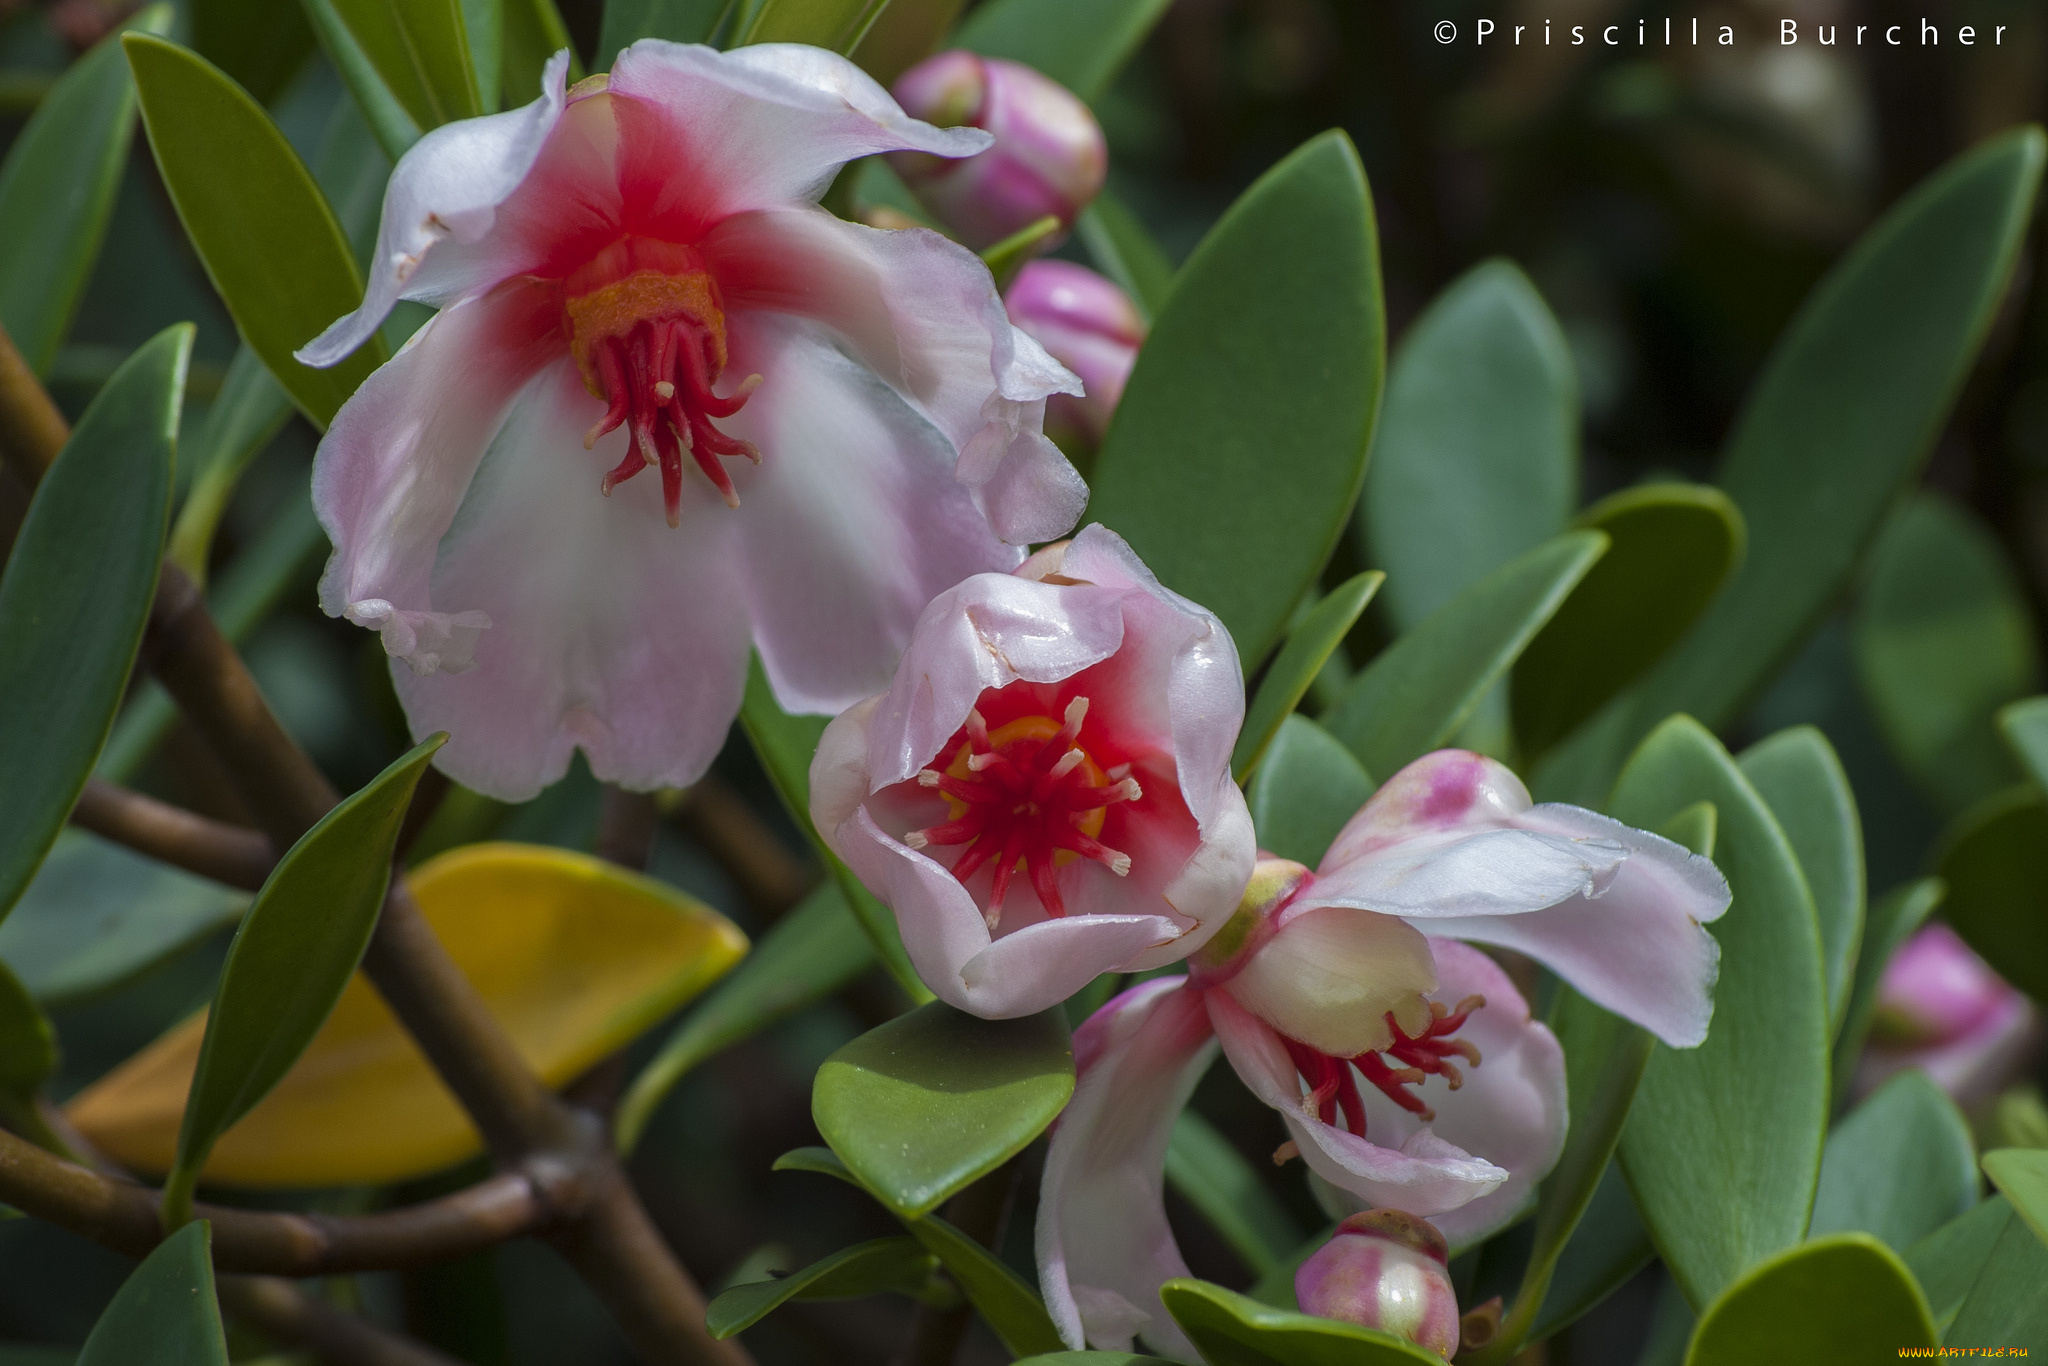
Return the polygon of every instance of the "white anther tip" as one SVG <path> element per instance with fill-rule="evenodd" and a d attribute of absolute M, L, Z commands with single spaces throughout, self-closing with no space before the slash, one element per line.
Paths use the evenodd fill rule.
<path fill-rule="evenodd" d="M 903 836 L 903 843 L 912 850 L 923 849 L 929 845 L 929 840 L 923 831 L 910 831 Z"/>
<path fill-rule="evenodd" d="M 938 787 L 942 776 L 935 770 L 930 768 L 925 768 L 918 771 L 916 775 L 916 780 L 921 787 Z"/>
<path fill-rule="evenodd" d="M 1089 699 L 1085 696 L 1077 696 L 1070 702 L 1064 714 L 1064 719 L 1067 724 L 1078 726 L 1085 717 L 1089 706 Z"/>
<path fill-rule="evenodd" d="M 657 381 L 653 387 L 657 397 L 665 403 L 671 400 L 675 393 L 675 386 L 671 381 Z"/>
<path fill-rule="evenodd" d="M 1118 853 L 1110 861 L 1108 865 L 1112 872 L 1119 877 L 1127 876 L 1131 869 L 1132 859 L 1126 854 Z"/>

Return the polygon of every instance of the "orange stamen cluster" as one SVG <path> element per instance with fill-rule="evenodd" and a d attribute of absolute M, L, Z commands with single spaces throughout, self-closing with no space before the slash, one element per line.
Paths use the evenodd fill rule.
<path fill-rule="evenodd" d="M 993 860 L 994 872 L 985 918 L 993 931 L 1015 873 L 1023 871 L 1049 917 L 1063 916 L 1066 910 L 1053 872 L 1058 864 L 1081 857 L 1104 864 L 1120 877 L 1129 873 L 1130 858 L 1098 841 L 1106 807 L 1139 798 L 1143 792 L 1125 764 L 1104 772 L 1076 742 L 1089 705 L 1086 697 L 1076 697 L 1066 708 L 1062 723 L 1055 726 L 1049 717 L 1028 717 L 1008 723 L 992 735 L 979 710 L 970 712 L 967 723 L 942 752 L 947 772 L 927 767 L 916 776 L 919 784 L 947 795 L 953 808 L 952 820 L 904 836 L 909 847 L 968 845 L 951 869 L 962 884 Z"/>
<path fill-rule="evenodd" d="M 1310 1089 L 1301 1102 L 1305 1112 L 1317 1115 L 1324 1123 L 1336 1126 L 1340 1112 L 1349 1131 L 1362 1138 L 1366 1133 L 1366 1117 L 1352 1068 L 1398 1105 L 1428 1122 L 1435 1118 L 1434 1111 L 1407 1087 L 1420 1085 L 1429 1074 L 1443 1076 L 1453 1092 L 1462 1086 L 1463 1075 L 1450 1059 L 1457 1056 L 1476 1068 L 1482 1060 L 1475 1044 L 1449 1037 L 1464 1025 L 1471 1012 L 1486 1005 L 1483 996 L 1473 995 L 1448 1008 L 1439 1002 L 1430 1002 L 1431 1021 L 1420 1036 L 1408 1036 L 1389 1011 L 1386 1019 L 1395 1041 L 1387 1049 L 1367 1051 L 1349 1059 L 1330 1057 L 1309 1046 L 1281 1036 L 1291 1059 Z M 1387 1055 L 1406 1066 L 1389 1066 Z"/>

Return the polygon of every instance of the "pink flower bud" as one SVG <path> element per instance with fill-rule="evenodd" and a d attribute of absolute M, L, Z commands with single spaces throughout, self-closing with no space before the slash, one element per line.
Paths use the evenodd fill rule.
<path fill-rule="evenodd" d="M 956 163 L 916 151 L 889 157 L 892 165 L 933 216 L 972 247 L 985 249 L 1050 214 L 1066 228 L 1103 187 L 1108 153 L 1100 127 L 1084 103 L 1060 85 L 1025 65 L 954 49 L 933 56 L 901 76 L 893 91 L 909 114 L 945 128 L 968 125 L 989 131 L 996 141 L 989 150 Z"/>
<path fill-rule="evenodd" d="M 2039 1031 L 2032 1004 L 1976 955 L 1948 925 L 1938 923 L 1925 926 L 1894 954 L 1881 977 L 1869 1048 L 1859 1067 L 1858 1091 L 1869 1091 L 1898 1070 L 1918 1066 L 1959 1103 L 1968 1106 L 1988 1098 L 2024 1067 Z"/>
<path fill-rule="evenodd" d="M 1127 296 L 1108 279 L 1079 265 L 1059 260 L 1036 260 L 1024 265 L 1004 299 L 1013 323 L 1041 343 L 1052 356 L 1082 378 L 1085 396 L 1056 395 L 1048 400 L 1047 423 L 1062 434 L 1074 434 L 1091 446 L 1099 443 L 1106 432 L 1148 328 Z"/>
<path fill-rule="evenodd" d="M 1444 1236 L 1425 1220 L 1399 1210 L 1382 1208 L 1350 1216 L 1339 1225 L 1337 1234 L 1299 1267 L 1295 1283 L 1298 1302 L 1303 1312 L 1392 1333 L 1449 1359 L 1460 1345 L 1460 1313 L 1447 1268 L 1448 1249 Z"/>

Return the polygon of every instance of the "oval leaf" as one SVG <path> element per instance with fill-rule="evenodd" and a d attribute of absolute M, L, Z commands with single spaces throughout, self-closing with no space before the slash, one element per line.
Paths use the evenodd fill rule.
<path fill-rule="evenodd" d="M 851 1299 L 887 1292 L 915 1295 L 926 1286 L 938 1261 L 912 1237 L 894 1237 L 870 1241 L 842 1250 L 787 1276 L 733 1286 L 720 1294 L 708 1305 L 706 1325 L 714 1339 L 723 1340 L 745 1330 L 787 1301 Z"/>
<path fill-rule="evenodd" d="M 824 48 L 844 54 L 853 51 L 888 0 L 764 0 L 738 45 L 768 42 L 796 42 Z"/>
<path fill-rule="evenodd" d="M 1075 1075 L 1072 1048 L 1063 1012 L 1056 1009 L 1018 1020 L 981 1020 L 934 1001 L 873 1030 L 837 1051 L 820 1067 L 814 1083 L 812 1111 L 820 1133 L 866 1188 L 903 1217 L 921 1216 L 1018 1153 L 1052 1122 L 1073 1092 Z"/>
<path fill-rule="evenodd" d="M 2008 1211 L 2007 1219 L 1943 1339 L 1945 1346 L 2001 1350 L 2012 1356 L 2014 1347 L 2030 1351 L 2048 1349 L 2048 1245 L 2020 1218 Z"/>
<path fill-rule="evenodd" d="M 2048 789 L 2048 697 L 2035 697 L 2009 705 L 1999 713 L 1998 724 L 2001 732 L 2030 777 L 2044 789 Z"/>
<path fill-rule="evenodd" d="M 154 595 L 169 513 L 175 440 L 194 328 L 182 323 L 160 333 L 125 361 L 93 401 L 37 488 L 0 578 L 0 696 L 7 700 L 0 722 L 0 894 L 0 917 L 13 907 L 51 847 L 101 753 L 125 690 Z"/>
<path fill-rule="evenodd" d="M 1419 1362 L 1441 1366 L 1443 1358 L 1384 1332 L 1268 1306 L 1205 1281 L 1183 1278 L 1167 1281 L 1160 1289 L 1161 1300 L 1210 1366 L 1418 1366 Z"/>
<path fill-rule="evenodd" d="M 564 1086 L 697 994 L 741 959 L 747 941 L 726 919 L 668 886 L 583 854 L 522 845 L 478 844 L 441 855 L 413 871 L 407 881 L 423 913 L 537 1075 L 551 1086 Z M 358 974 L 347 986 L 326 1023 L 274 1091 L 222 1137 L 204 1171 L 208 1180 L 239 1187 L 311 1187 L 390 1184 L 444 1168 L 476 1154 L 481 1141 L 463 1112 L 368 982 Z M 96 1146 L 132 1170 L 166 1170 L 206 1021 L 203 1015 L 187 1020 L 75 1099 L 66 1113 Z"/>
<path fill-rule="evenodd" d="M 267 113 L 225 75 L 195 53 L 160 39 L 132 34 L 123 40 L 135 75 L 151 147 L 180 219 L 240 333 L 311 421 L 323 430 L 343 402 L 384 358 L 383 344 L 375 338 L 342 364 L 322 371 L 299 364 L 291 354 L 359 304 L 364 289 L 349 242 L 311 175 Z"/>
<path fill-rule="evenodd" d="M 128 1277 L 100 1317 L 77 1359 L 78 1366 L 133 1366 L 144 1361 L 156 1366 L 227 1366 L 228 1354 L 216 1299 L 210 1251 L 210 1224 L 200 1221 L 186 1225 L 161 1242 Z"/>
<path fill-rule="evenodd" d="M 1978 1185 L 1975 1146 L 1967 1123 L 1952 1101 L 1924 1073 L 1914 1070 L 1898 1074 L 1840 1121 L 1828 1137 L 1809 1232 L 1813 1236 L 1852 1231 L 1866 1232 L 1901 1252 L 1967 1212 L 1977 1203 Z"/>
<path fill-rule="evenodd" d="M 1847 1093 L 1872 1022 L 1881 975 L 1892 954 L 1927 918 L 1945 897 L 1945 883 L 1930 877 L 1899 887 L 1869 907 L 1841 1025 L 1835 1041 L 1832 1067 L 1835 1104 L 1841 1104 Z"/>
<path fill-rule="evenodd" d="M 1952 1323 L 1977 1277 L 1988 1261 L 2013 1214 L 2010 1204 L 2003 1196 L 1993 1196 L 1917 1242 L 1903 1256 L 1925 1293 L 1936 1328 L 1945 1332 Z"/>
<path fill-rule="evenodd" d="M 1361 573 L 1324 596 L 1299 622 L 1268 669 L 1251 702 L 1233 754 L 1232 771 L 1241 784 L 1258 763 L 1284 720 L 1288 718 L 1384 581 L 1384 573 Z"/>
<path fill-rule="evenodd" d="M 1222 618 L 1248 667 L 1266 656 L 1322 567 L 1346 523 L 1360 483 L 1380 393 L 1385 338 L 1375 228 L 1364 171 L 1348 138 L 1335 131 L 1310 141 L 1261 177 L 1228 211 L 1183 267 L 1138 359 L 1097 459 L 1089 515 L 1121 534 L 1167 586 L 1211 608 Z M 1035 21 L 1050 32 L 1058 27 L 1034 5 Z"/>
<path fill-rule="evenodd" d="M 1645 1224 L 1691 1304 L 1706 1305 L 1754 1263 L 1800 1241 L 1811 1209 L 1827 1116 L 1828 1036 L 1818 925 L 1796 857 L 1772 814 L 1715 738 L 1689 717 L 1674 717 L 1645 740 L 1618 783 L 1609 814 L 1633 826 L 1655 828 L 1694 801 L 1713 801 L 1719 815 L 1715 859 L 1734 893 L 1730 910 L 1709 927 L 1722 949 L 1713 1020 L 1705 1043 L 1687 1051 L 1656 1045 L 1620 1145 L 1620 1158 Z"/>
<path fill-rule="evenodd" d="M 334 9 L 382 81 L 423 133 L 451 121 L 484 113 L 477 85 L 460 0 L 331 0 Z"/>
<path fill-rule="evenodd" d="M 1038 69 L 1091 103 L 1099 99 L 1166 10 L 1171 0 L 991 0 L 978 6 L 954 34 L 950 45 L 1023 63 Z"/>
<path fill-rule="evenodd" d="M 1248 796 L 1260 848 L 1311 867 L 1317 866 L 1340 830 L 1374 792 L 1375 784 L 1350 751 L 1315 723 L 1297 714 L 1286 717 L 1256 774 Z"/>
<path fill-rule="evenodd" d="M 1131 300 L 1148 324 L 1163 308 L 1175 276 L 1175 268 L 1158 243 L 1130 209 L 1106 189 L 1079 215 L 1077 232 L 1099 272 L 1115 282 Z"/>
<path fill-rule="evenodd" d="M 1851 1233 L 1815 1240 L 1764 1263 L 1734 1285 L 1703 1313 L 1685 1358 L 1686 1366 L 1749 1366 L 1760 1361 L 1792 1361 L 1849 1365 L 1903 1356 L 1903 1349 L 1938 1345 L 1926 1300 L 1911 1274 L 1890 1249 L 1868 1235 Z"/>
<path fill-rule="evenodd" d="M 1960 817 L 1945 837 L 1937 866 L 1947 889 L 1943 915 L 1976 952 L 2011 983 L 2039 1000 L 2048 1001 L 2048 916 L 2041 913 L 2041 890 L 2048 885 L 2048 809 L 2040 789 L 2026 783 L 1987 799 Z"/>
<path fill-rule="evenodd" d="M 2048 1245 L 2048 1150 L 2007 1148 L 1987 1153 L 1983 1160 L 1984 1171 L 2000 1192 L 2007 1197 L 2018 1214 L 2044 1243 Z"/>

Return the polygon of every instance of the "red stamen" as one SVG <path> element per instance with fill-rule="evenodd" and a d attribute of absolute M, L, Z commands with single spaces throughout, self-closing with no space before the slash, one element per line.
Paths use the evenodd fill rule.
<path fill-rule="evenodd" d="M 1340 1109 L 1351 1132 L 1364 1138 L 1367 1124 L 1352 1068 L 1399 1106 L 1429 1123 L 1436 1113 L 1407 1087 L 1420 1086 L 1429 1075 L 1443 1076 L 1451 1090 L 1460 1089 L 1464 1077 L 1448 1059 L 1457 1056 L 1476 1068 L 1481 1061 L 1478 1048 L 1468 1041 L 1449 1038 L 1485 1000 L 1473 995 L 1448 1009 L 1439 1003 L 1430 1003 L 1431 1021 L 1420 1036 L 1408 1036 L 1389 1011 L 1386 1018 L 1394 1040 L 1386 1049 L 1365 1052 L 1349 1059 L 1335 1059 L 1293 1039 L 1281 1038 L 1297 1071 L 1310 1089 L 1303 1103 L 1330 1125 Z M 1390 1067 L 1383 1054 L 1408 1065 Z"/>
<path fill-rule="evenodd" d="M 749 376 L 729 398 L 717 398 L 712 390 L 717 362 L 711 335 L 695 319 L 679 316 L 640 321 L 622 336 L 603 337 L 591 349 L 606 400 L 607 412 L 585 435 L 585 449 L 623 424 L 632 434 L 632 449 L 602 480 L 605 494 L 646 467 L 661 467 L 665 510 L 670 526 L 679 526 L 683 453 L 687 453 L 728 506 L 738 507 L 738 494 L 721 461 L 724 457 L 744 457 L 759 465 L 761 452 L 751 443 L 729 435 L 712 425 L 712 420 L 732 417 L 744 407 L 761 377 Z"/>

